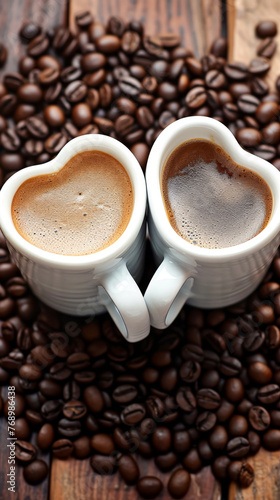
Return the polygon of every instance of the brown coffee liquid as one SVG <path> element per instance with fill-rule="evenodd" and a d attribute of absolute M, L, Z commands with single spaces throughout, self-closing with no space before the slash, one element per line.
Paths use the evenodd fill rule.
<path fill-rule="evenodd" d="M 225 152 L 222 148 L 209 141 L 198 139 L 194 139 L 186 142 L 177 147 L 169 156 L 163 169 L 162 182 L 162 192 L 166 210 L 173 229 L 183 238 L 194 245 L 213 249 L 229 247 L 242 243 L 252 238 L 265 228 L 271 216 L 273 202 L 272 194 L 268 185 L 260 176 L 246 168 L 235 163 Z"/>
<path fill-rule="evenodd" d="M 128 225 L 133 210 L 133 188 L 129 177 L 122 164 L 110 155 L 99 151 L 88 151 L 77 154 L 57 173 L 44 175 L 29 179 L 22 184 L 15 195 L 12 204 L 12 215 L 14 224 L 20 235 L 33 245 L 52 253 L 67 255 L 85 255 L 93 253 L 108 247 L 119 238 Z"/>

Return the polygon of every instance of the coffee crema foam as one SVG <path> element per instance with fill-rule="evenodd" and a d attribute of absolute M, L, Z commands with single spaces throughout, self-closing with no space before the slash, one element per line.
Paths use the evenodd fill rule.
<path fill-rule="evenodd" d="M 133 209 L 133 189 L 129 176 L 121 163 L 110 155 L 99 151 L 86 151 L 76 155 L 58 172 L 35 177 L 24 182 L 17 191 L 12 201 L 12 215 L 14 224 L 19 234 L 29 242 L 37 247 L 52 253 L 77 256 L 90 254 L 101 250 L 109 246 L 120 237 L 128 225 Z"/>
<path fill-rule="evenodd" d="M 195 139 L 186 142 L 177 147 L 168 158 L 164 167 L 162 178 L 162 193 L 168 217 L 173 228 L 182 238 L 197 246 L 214 249 L 234 246 L 249 240 L 255 236 L 265 228 L 271 216 L 273 202 L 272 194 L 268 185 L 259 175 L 248 169 L 235 163 L 225 152 L 222 148 L 209 141 L 201 139 Z"/>

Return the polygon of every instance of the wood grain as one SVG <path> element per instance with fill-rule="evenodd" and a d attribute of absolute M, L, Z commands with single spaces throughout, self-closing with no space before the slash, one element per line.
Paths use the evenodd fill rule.
<path fill-rule="evenodd" d="M 127 486 L 120 477 L 118 473 L 112 476 L 105 477 L 94 473 L 91 467 L 88 459 L 82 461 L 71 459 L 66 461 L 53 459 L 52 464 L 50 491 L 50 500 L 103 500 L 107 499 L 116 500 L 142 500 L 134 486 Z M 191 485 L 185 500 L 221 500 L 221 488 L 212 475 L 210 467 L 206 467 L 198 474 L 192 475 Z M 169 475 L 160 472 L 152 461 L 137 457 L 137 461 L 142 475 L 146 474 L 156 476 L 163 482 L 164 486 L 161 494 L 156 498 L 159 500 L 170 500 L 170 496 L 166 488 Z"/>
<path fill-rule="evenodd" d="M 15 493 L 8 491 L 8 486 L 7 482 L 8 478 L 7 473 L 9 472 L 10 466 L 8 463 L 8 459 L 10 454 L 9 449 L 7 446 L 8 442 L 7 440 L 8 436 L 7 419 L 2 418 L 0 422 L 0 500 L 46 500 L 48 497 L 49 481 L 49 477 L 48 477 L 38 485 L 32 486 L 26 483 L 23 477 L 23 468 L 16 464 L 16 480 Z M 50 467 L 50 455 L 47 453 L 42 453 L 38 448 L 37 458 L 43 459 Z M 5 386 L 1 392 L 4 401 L 7 396 L 7 389 Z M 33 433 L 30 440 L 36 446 L 36 435 Z"/>
<path fill-rule="evenodd" d="M 275 39 L 278 45 L 276 52 L 271 60 L 271 68 L 266 78 L 272 90 L 275 91 L 275 82 L 276 78 L 280 73 L 280 9 L 279 0 L 227 0 L 228 39 L 229 49 L 228 58 L 232 61 L 240 61 L 246 64 L 256 57 L 257 50 L 260 40 L 255 34 L 255 27 L 260 20 L 274 20 L 278 25 L 278 33 Z"/>
<path fill-rule="evenodd" d="M 213 40 L 221 35 L 221 25 L 222 21 L 221 8 L 221 0 L 214 0 L 144 0 L 140 1 L 130 0 L 123 1 L 119 0 L 72 0 L 70 3 L 70 26 L 75 31 L 75 15 L 84 11 L 90 10 L 97 21 L 106 22 L 110 16 L 119 16 L 126 20 L 139 20 L 143 22 L 145 26 L 145 34 L 150 35 L 162 32 L 172 32 L 180 35 L 184 46 L 193 51 L 196 57 L 200 57 L 208 52 Z"/>
<path fill-rule="evenodd" d="M 253 466 L 255 473 L 255 479 L 251 486 L 247 489 L 241 490 L 236 484 L 232 483 L 229 490 L 229 500 L 279 500 L 280 496 L 280 451 L 270 453 L 263 449 L 261 449 L 256 456 L 249 459 L 248 462 Z"/>
<path fill-rule="evenodd" d="M 32 21 L 42 26 L 44 30 L 48 29 L 59 24 L 65 24 L 68 16 L 68 4 L 69 0 L 11 0 L 7 1 L 0 1 L 0 41 L 4 43 L 8 50 L 8 55 L 7 60 L 0 72 L 0 76 L 3 72 L 18 71 L 18 61 L 21 56 L 25 54 L 25 47 L 20 43 L 19 36 L 19 32 L 21 27 L 25 22 Z"/>

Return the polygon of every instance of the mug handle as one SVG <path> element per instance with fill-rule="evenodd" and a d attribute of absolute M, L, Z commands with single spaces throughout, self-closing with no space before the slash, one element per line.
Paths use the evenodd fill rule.
<path fill-rule="evenodd" d="M 150 331 L 150 322 L 149 313 L 143 296 L 138 286 L 129 272 L 127 268 L 126 263 L 122 260 L 117 266 L 102 276 L 100 280 L 99 291 L 100 302 L 104 305 L 118 328 L 127 341 L 132 342 L 137 342 L 147 337 Z"/>
<path fill-rule="evenodd" d="M 194 278 L 183 266 L 172 260 L 169 256 L 165 256 L 164 259 L 153 276 L 147 288 L 144 296 L 150 315 L 150 322 L 153 327 L 160 329 L 165 329 L 172 323 L 189 297 L 194 282 Z"/>

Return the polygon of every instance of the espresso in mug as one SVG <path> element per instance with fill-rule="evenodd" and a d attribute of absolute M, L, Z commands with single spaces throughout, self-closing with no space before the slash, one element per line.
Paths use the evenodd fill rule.
<path fill-rule="evenodd" d="M 162 180 L 162 192 L 166 210 L 170 223 L 175 231 L 183 238 L 194 245 L 211 249 L 230 247 L 248 241 L 262 231 L 268 223 L 272 212 L 273 200 L 271 191 L 265 180 L 256 173 L 234 162 L 230 156 L 219 146 L 209 141 L 201 139 L 195 139 L 185 142 L 178 146 L 168 157 L 163 169 Z"/>
<path fill-rule="evenodd" d="M 121 163 L 109 154 L 99 151 L 85 151 L 76 155 L 58 172 L 30 178 L 21 185 L 14 196 L 12 204 L 12 216 L 14 225 L 18 232 L 25 240 L 39 248 L 53 253 L 65 255 L 87 255 L 101 250 L 109 246 L 117 240 L 125 230 L 130 220 L 133 208 L 133 189 L 129 176 Z"/>

